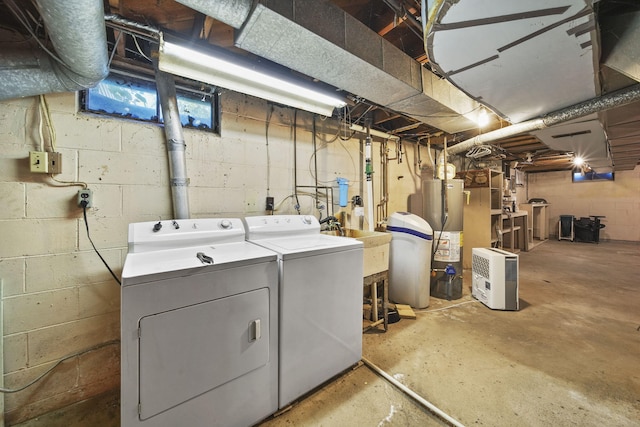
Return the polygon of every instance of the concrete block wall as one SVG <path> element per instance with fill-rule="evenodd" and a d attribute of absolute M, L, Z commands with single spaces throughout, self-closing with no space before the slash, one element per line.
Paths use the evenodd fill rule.
<path fill-rule="evenodd" d="M 5 419 L 8 426 L 119 386 L 119 344 L 108 344 L 119 339 L 120 289 L 93 250 L 87 238 L 82 209 L 77 207 L 77 186 L 62 186 L 45 175 L 29 173 L 28 152 L 39 149 L 37 97 L 0 101 L 0 281 L 3 285 L 3 317 L 4 383 L 8 389 L 25 384 L 55 364 L 61 357 L 102 344 L 108 345 L 66 361 L 36 385 L 18 393 L 5 395 Z M 172 210 L 164 132 L 158 125 L 78 113 L 75 93 L 47 95 L 57 139 L 57 150 L 63 154 L 63 173 L 55 177 L 61 181 L 85 181 L 94 194 L 94 207 L 87 211 L 92 240 L 119 277 L 127 250 L 127 229 L 128 223 L 172 218 Z M 221 135 L 185 129 L 191 217 L 214 217 L 264 214 L 266 195 L 273 196 L 279 213 L 294 213 L 294 112 L 291 108 L 274 107 L 261 100 L 232 93 L 223 93 Z M 311 114 L 297 112 L 296 159 L 298 185 L 315 186 L 314 167 L 317 160 L 318 185 L 331 186 L 338 201 L 337 176 L 350 179 L 349 198 L 360 193 L 361 135 L 345 140 L 338 137 L 338 121 L 316 118 L 316 144 L 314 153 Z M 406 210 L 407 196 L 417 191 L 415 151 L 410 144 L 405 144 L 404 163 L 390 162 L 389 211 Z M 374 140 L 375 196 L 374 205 L 380 201 L 380 144 Z M 301 191 L 299 197 L 302 213 L 319 215 L 314 198 Z M 342 138 L 352 134 L 343 130 Z"/>
<path fill-rule="evenodd" d="M 615 173 L 615 181 L 583 182 L 573 184 L 570 171 L 528 174 L 528 198 L 543 198 L 550 203 L 548 219 L 550 233 L 557 238 L 558 232 L 558 224 L 560 215 L 573 215 L 577 217 L 587 217 L 591 215 L 605 215 L 601 222 L 607 226 L 600 231 L 600 240 L 615 240 L 640 242 L 640 167 L 636 166 L 633 171 L 623 171 Z"/>

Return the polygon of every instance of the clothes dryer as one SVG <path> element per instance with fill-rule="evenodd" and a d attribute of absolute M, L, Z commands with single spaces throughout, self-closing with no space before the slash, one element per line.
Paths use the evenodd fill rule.
<path fill-rule="evenodd" d="M 275 252 L 246 242 L 243 224 L 240 219 L 192 219 L 186 220 L 135 223 L 129 225 L 129 249 L 122 275 L 121 308 L 121 426 L 245 426 L 255 424 L 277 410 L 278 312 L 277 262 Z"/>

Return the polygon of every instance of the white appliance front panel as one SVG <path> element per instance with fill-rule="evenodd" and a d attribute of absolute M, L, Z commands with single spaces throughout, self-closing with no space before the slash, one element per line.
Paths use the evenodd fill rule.
<path fill-rule="evenodd" d="M 269 290 L 264 288 L 249 292 L 145 317 L 140 320 L 140 419 L 145 420 L 195 397 L 218 387 L 268 363 L 270 358 L 269 349 Z"/>
<path fill-rule="evenodd" d="M 358 362 L 362 355 L 363 248 L 302 258 L 280 261 L 280 376 L 279 404 L 281 408 Z"/>
<path fill-rule="evenodd" d="M 236 263 L 220 264 L 217 270 L 210 270 L 202 274 L 192 274 L 144 283 L 133 286 L 122 286 L 121 294 L 121 427 L 143 426 L 148 427 L 187 426 L 192 427 L 244 427 L 254 424 L 278 410 L 278 305 L 279 295 L 277 263 L 273 254 L 273 261 L 247 264 Z M 268 287 L 269 293 L 269 325 L 268 330 L 269 360 L 266 364 L 214 389 L 199 395 L 146 420 L 141 420 L 138 405 L 140 401 L 140 342 L 138 335 L 140 319 L 159 313 L 169 312 L 195 306 L 201 303 L 251 292 Z M 211 369 L 225 369 L 224 365 L 212 360 L 210 364 Z M 266 339 L 264 325 L 262 325 L 262 340 Z M 192 348 L 182 348 L 182 352 L 192 351 Z M 178 352 L 177 356 L 182 358 L 182 353 Z"/>

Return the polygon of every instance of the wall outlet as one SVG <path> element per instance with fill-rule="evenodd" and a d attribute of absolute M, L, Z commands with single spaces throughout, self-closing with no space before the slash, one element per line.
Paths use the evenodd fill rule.
<path fill-rule="evenodd" d="M 274 204 L 274 198 L 272 197 L 266 197 L 266 210 L 269 211 L 273 211 L 275 207 Z"/>
<path fill-rule="evenodd" d="M 34 173 L 48 173 L 49 169 L 48 153 L 40 151 L 31 151 L 29 156 L 30 162 L 30 171 Z"/>
<path fill-rule="evenodd" d="M 86 202 L 85 208 L 91 208 L 92 206 L 93 199 L 92 192 L 90 189 L 83 189 L 78 191 L 78 205 L 79 207 L 83 207 L 83 202 Z"/>
<path fill-rule="evenodd" d="M 48 152 L 49 173 L 54 174 L 62 174 L 62 153 L 58 152 Z"/>

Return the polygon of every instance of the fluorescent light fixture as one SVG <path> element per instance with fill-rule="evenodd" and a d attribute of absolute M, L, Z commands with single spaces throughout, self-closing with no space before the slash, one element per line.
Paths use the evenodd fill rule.
<path fill-rule="evenodd" d="M 161 71 L 203 82 L 285 105 L 326 116 L 332 116 L 334 108 L 343 108 L 347 104 L 340 99 L 292 82 L 241 64 L 230 55 L 221 52 L 217 54 L 212 50 L 208 53 L 181 46 L 161 38 L 159 50 L 158 67 Z"/>

